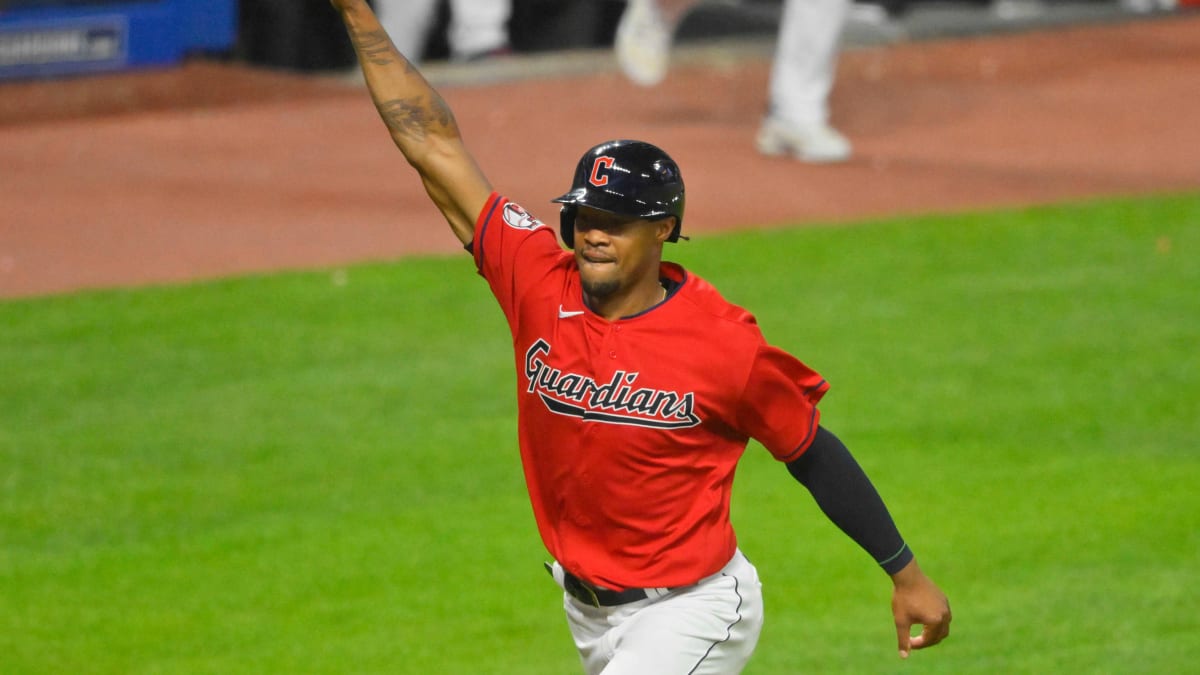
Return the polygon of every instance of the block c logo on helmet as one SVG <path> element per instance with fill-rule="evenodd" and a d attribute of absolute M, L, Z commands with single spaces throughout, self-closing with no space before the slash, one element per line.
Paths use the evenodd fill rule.
<path fill-rule="evenodd" d="M 609 175 L 601 175 L 601 169 L 611 170 L 615 162 L 614 158 L 610 156 L 600 156 L 595 159 L 589 180 L 592 185 L 599 187 L 606 186 L 609 182 Z"/>

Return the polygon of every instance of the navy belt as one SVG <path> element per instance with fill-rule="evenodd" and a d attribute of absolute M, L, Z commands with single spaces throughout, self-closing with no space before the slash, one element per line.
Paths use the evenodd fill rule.
<path fill-rule="evenodd" d="M 644 588 L 633 588 L 622 591 L 615 591 L 594 586 L 563 569 L 563 587 L 566 592 L 580 602 L 597 607 L 617 606 L 647 599 L 652 596 Z M 547 562 L 545 566 L 550 575 L 554 575 L 553 567 Z"/>

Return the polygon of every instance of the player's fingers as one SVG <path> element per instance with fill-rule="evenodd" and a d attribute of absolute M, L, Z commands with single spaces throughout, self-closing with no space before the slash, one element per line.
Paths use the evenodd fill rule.
<path fill-rule="evenodd" d="M 907 659 L 909 655 L 912 641 L 911 632 L 911 624 L 898 621 L 896 624 L 898 643 L 899 654 L 901 659 Z"/>
<path fill-rule="evenodd" d="M 949 619 L 924 625 L 921 634 L 911 639 L 910 644 L 912 649 L 921 649 L 934 646 L 939 643 L 949 635 Z"/>

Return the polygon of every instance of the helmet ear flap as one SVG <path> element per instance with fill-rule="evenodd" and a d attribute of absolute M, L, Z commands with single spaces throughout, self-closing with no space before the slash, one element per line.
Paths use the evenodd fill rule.
<path fill-rule="evenodd" d="M 575 221 L 578 208 L 576 204 L 563 204 L 560 210 L 560 235 L 564 244 L 570 249 L 574 249 L 574 243 Z"/>

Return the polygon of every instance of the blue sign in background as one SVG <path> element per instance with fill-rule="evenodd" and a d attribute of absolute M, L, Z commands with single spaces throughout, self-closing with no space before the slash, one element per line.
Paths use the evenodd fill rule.
<path fill-rule="evenodd" d="M 158 0 L 115 2 L 92 0 L 19 0 L 8 4 L 0 13 L 0 79 L 38 77 L 119 70 L 144 66 L 162 66 L 177 63 L 189 52 L 217 52 L 231 48 L 236 38 L 237 0 Z"/>

